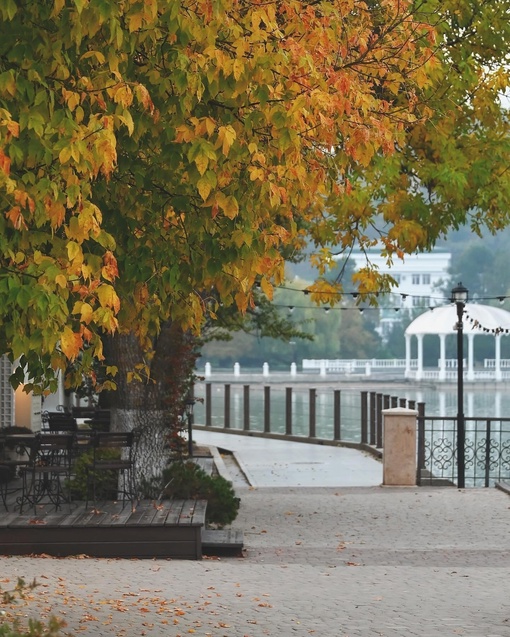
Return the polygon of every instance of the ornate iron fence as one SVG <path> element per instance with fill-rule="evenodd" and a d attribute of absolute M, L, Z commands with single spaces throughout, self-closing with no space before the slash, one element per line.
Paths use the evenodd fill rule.
<path fill-rule="evenodd" d="M 465 417 L 466 436 L 465 445 L 465 487 L 488 487 L 499 481 L 510 480 L 510 418 Z M 457 418 L 427 417 L 420 415 L 418 419 L 418 471 L 417 482 L 421 485 L 457 485 Z"/>

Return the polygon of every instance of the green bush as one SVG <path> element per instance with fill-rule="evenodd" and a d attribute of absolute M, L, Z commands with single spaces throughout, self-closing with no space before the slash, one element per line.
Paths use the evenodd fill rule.
<path fill-rule="evenodd" d="M 221 476 L 217 475 L 211 476 L 191 461 L 184 462 L 174 461 L 163 473 L 163 486 L 162 494 L 164 498 L 183 499 L 207 499 L 206 522 L 221 527 L 231 523 L 237 516 L 240 504 L 240 500 L 236 495 L 231 483 Z"/>
<path fill-rule="evenodd" d="M 92 449 L 81 454 L 76 460 L 74 464 L 73 477 L 70 482 L 71 496 L 73 500 L 87 500 L 87 489 L 89 489 L 89 496 L 92 496 L 92 486 L 93 472 L 86 469 L 92 465 L 93 453 Z M 118 496 L 118 471 L 102 471 L 96 472 L 96 500 L 116 500 Z M 98 451 L 98 457 L 103 460 L 111 460 L 120 458 L 121 451 L 117 449 L 102 449 Z"/>

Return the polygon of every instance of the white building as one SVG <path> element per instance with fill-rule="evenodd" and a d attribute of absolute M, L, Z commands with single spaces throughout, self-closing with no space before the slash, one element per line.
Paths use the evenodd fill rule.
<path fill-rule="evenodd" d="M 418 307 L 427 308 L 445 304 L 445 300 L 439 291 L 439 286 L 447 280 L 451 259 L 451 253 L 442 249 L 434 249 L 432 252 L 408 255 L 402 260 L 395 257 L 391 266 L 387 264 L 386 260 L 377 249 L 367 252 L 370 263 L 382 274 L 389 274 L 397 281 L 397 286 L 393 289 L 394 295 L 390 295 L 387 299 L 380 299 L 381 308 L 379 333 L 384 337 L 391 330 L 392 324 L 400 320 L 400 315 L 394 311 L 396 307 L 403 309 L 412 309 Z M 367 255 L 362 252 L 352 252 L 350 256 L 357 270 L 367 266 Z"/>

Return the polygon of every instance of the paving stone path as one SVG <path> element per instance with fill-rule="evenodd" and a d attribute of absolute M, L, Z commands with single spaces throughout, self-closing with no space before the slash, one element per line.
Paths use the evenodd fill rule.
<path fill-rule="evenodd" d="M 17 607 L 20 616 L 55 613 L 67 620 L 69 634 L 92 636 L 239 637 L 283 636 L 360 637 L 384 636 L 389 637 L 510 637 L 510 496 L 496 489 L 465 490 L 449 489 L 395 489 L 374 487 L 366 488 L 272 488 L 240 490 L 241 510 L 235 526 L 245 529 L 246 555 L 242 558 L 205 559 L 201 561 L 64 559 L 0 557 L 0 582 L 4 588 L 18 576 L 36 577 L 40 584 L 28 602 Z"/>

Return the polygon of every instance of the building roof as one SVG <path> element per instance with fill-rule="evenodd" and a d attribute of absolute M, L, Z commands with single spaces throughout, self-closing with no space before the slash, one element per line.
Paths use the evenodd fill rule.
<path fill-rule="evenodd" d="M 499 329 L 510 330 L 510 312 L 501 308 L 478 304 L 467 303 L 464 310 L 463 321 L 463 329 L 465 333 L 483 334 L 485 330 L 493 331 Z M 446 334 L 456 334 L 457 311 L 455 303 L 450 305 L 433 308 L 417 317 L 405 330 L 405 335 Z"/>

